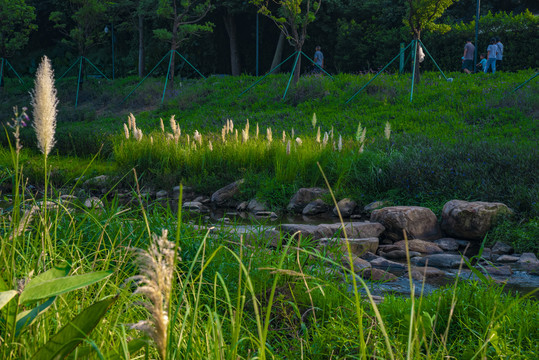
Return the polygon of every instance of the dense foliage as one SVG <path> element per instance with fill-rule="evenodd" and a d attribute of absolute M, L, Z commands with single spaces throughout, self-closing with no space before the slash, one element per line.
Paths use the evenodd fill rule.
<path fill-rule="evenodd" d="M 154 0 L 120 0 L 105 2 L 89 2 L 52 0 L 48 1 L 26 0 L 26 4 L 34 6 L 37 17 L 33 22 L 40 29 L 29 34 L 29 43 L 9 58 L 20 74 L 32 74 L 37 67 L 36 62 L 46 53 L 59 73 L 65 71 L 82 52 L 106 74 L 112 74 L 112 47 L 114 47 L 115 72 L 119 76 L 147 74 L 171 48 L 159 38 L 171 40 L 175 25 L 165 17 L 158 16 L 158 9 L 170 9 L 169 2 Z M 316 45 L 321 45 L 325 56 L 327 69 L 331 72 L 355 72 L 381 68 L 398 53 L 400 43 L 409 43 L 412 38 L 409 28 L 403 22 L 407 12 L 406 0 L 371 0 L 363 1 L 341 0 L 323 0 L 302 49 L 311 56 Z M 184 30 L 214 30 L 199 35 L 181 44 L 178 50 L 204 74 L 219 73 L 255 73 L 256 61 L 257 8 L 247 2 L 215 0 L 209 13 L 196 24 L 189 24 Z M 538 17 L 525 10 L 537 11 L 536 1 L 482 1 L 478 50 L 485 50 L 490 37 L 499 36 L 505 46 L 505 70 L 515 70 L 538 67 L 538 60 L 533 50 L 539 46 L 537 34 Z M 461 65 L 460 59 L 465 38 L 474 37 L 475 2 L 459 1 L 448 8 L 436 23 L 450 25 L 452 29 L 444 34 L 423 31 L 422 38 L 427 48 L 444 70 L 458 71 Z M 268 72 L 275 54 L 280 31 L 269 18 L 258 16 L 259 73 Z M 183 62 L 179 62 L 176 69 L 184 77 L 199 76 Z M 153 74 L 158 76 L 166 73 L 167 65 L 164 61 Z M 283 60 L 295 50 L 292 46 L 284 45 Z M 18 21 L 32 20 L 31 12 L 26 12 L 24 17 L 17 17 Z M 431 61 L 425 61 L 422 67 L 426 70 L 435 68 Z M 291 70 L 292 61 L 282 66 L 282 70 Z M 102 30 L 107 26 L 114 31 L 114 36 Z M 277 8 L 269 6 L 270 10 L 278 14 Z M 18 46 L 24 45 L 24 41 L 17 41 Z M 194 14 L 207 9 L 199 8 Z"/>

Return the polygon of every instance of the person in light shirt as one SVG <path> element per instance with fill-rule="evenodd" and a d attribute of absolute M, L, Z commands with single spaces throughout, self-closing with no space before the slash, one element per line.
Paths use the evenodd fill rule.
<path fill-rule="evenodd" d="M 485 72 L 488 72 L 489 67 L 494 75 L 495 71 L 496 73 L 496 64 L 498 49 L 495 38 L 491 38 L 490 44 L 487 48 L 487 63 L 486 67 Z"/>
<path fill-rule="evenodd" d="M 496 40 L 496 44 L 498 48 L 498 51 L 496 59 L 496 68 L 499 72 L 502 67 L 503 52 L 504 48 L 503 44 L 501 42 L 499 37 L 497 37 Z"/>

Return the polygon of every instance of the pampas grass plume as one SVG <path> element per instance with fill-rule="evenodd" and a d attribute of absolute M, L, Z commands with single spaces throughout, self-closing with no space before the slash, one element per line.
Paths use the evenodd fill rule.
<path fill-rule="evenodd" d="M 389 121 L 387 121 L 385 125 L 384 131 L 384 135 L 387 141 L 388 140 L 390 139 L 391 131 L 391 127 Z"/>
<path fill-rule="evenodd" d="M 136 282 L 138 286 L 133 294 L 140 294 L 147 299 L 142 305 L 149 311 L 150 315 L 149 320 L 143 320 L 130 326 L 132 328 L 146 333 L 155 343 L 161 359 L 165 360 L 167 355 L 167 342 L 169 318 L 167 313 L 168 309 L 174 271 L 175 244 L 167 239 L 168 230 L 163 230 L 161 236 L 153 235 L 148 250 L 136 249 L 131 249 L 137 252 L 137 262 L 139 269 L 139 275 L 127 279 Z"/>
<path fill-rule="evenodd" d="M 42 153 L 47 157 L 55 143 L 54 134 L 55 136 L 57 108 L 58 100 L 56 96 L 57 92 L 54 86 L 54 73 L 51 66 L 50 60 L 44 55 L 38 68 L 36 76 L 34 89 L 31 93 L 31 103 L 33 110 L 34 121 L 33 126 L 35 130 L 38 142 L 38 146 Z"/>

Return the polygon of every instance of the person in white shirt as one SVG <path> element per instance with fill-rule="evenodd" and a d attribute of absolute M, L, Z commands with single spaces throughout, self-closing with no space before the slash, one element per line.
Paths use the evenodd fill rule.
<path fill-rule="evenodd" d="M 503 52 L 504 48 L 503 44 L 501 42 L 499 37 L 496 37 L 496 44 L 498 48 L 498 50 L 496 60 L 496 69 L 499 71 L 502 67 Z"/>
<path fill-rule="evenodd" d="M 490 44 L 487 48 L 487 63 L 485 72 L 488 72 L 489 67 L 494 75 L 495 71 L 496 73 L 496 64 L 498 48 L 495 38 L 491 38 Z"/>

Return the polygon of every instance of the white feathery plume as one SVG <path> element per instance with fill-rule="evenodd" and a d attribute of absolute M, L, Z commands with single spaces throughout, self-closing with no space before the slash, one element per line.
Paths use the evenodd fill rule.
<path fill-rule="evenodd" d="M 130 129 L 134 131 L 136 128 L 136 119 L 135 117 L 131 112 L 128 116 L 129 121 L 130 125 Z"/>
<path fill-rule="evenodd" d="M 242 130 L 242 142 L 245 143 L 249 140 L 249 134 L 247 130 L 247 128 Z"/>
<path fill-rule="evenodd" d="M 283 129 L 282 136 L 282 142 L 285 143 L 286 141 L 286 134 L 284 130 Z"/>
<path fill-rule="evenodd" d="M 245 129 L 248 135 L 250 128 L 249 122 L 249 119 L 248 120 L 247 118 L 246 123 Z"/>
<path fill-rule="evenodd" d="M 313 113 L 312 123 L 313 129 L 316 127 L 317 119 L 316 115 L 317 114 Z"/>
<path fill-rule="evenodd" d="M 259 136 L 259 126 L 257 121 L 256 126 L 256 140 L 258 140 Z"/>
<path fill-rule="evenodd" d="M 208 147 L 210 151 L 213 151 L 213 148 L 211 140 L 210 140 L 208 144 Z"/>
<path fill-rule="evenodd" d="M 291 134 L 291 138 L 294 139 L 295 135 L 294 127 L 293 129 L 292 127 Z"/>
<path fill-rule="evenodd" d="M 172 115 L 170 119 L 170 126 L 173 133 L 176 133 L 176 128 L 177 124 L 175 119 L 175 115 Z"/>
<path fill-rule="evenodd" d="M 235 133 L 235 141 L 238 142 L 238 131 L 236 128 Z"/>
<path fill-rule="evenodd" d="M 154 140 L 153 142 L 153 136 L 150 136 L 150 143 L 153 145 Z"/>
<path fill-rule="evenodd" d="M 224 126 L 221 131 L 221 136 L 223 144 L 224 143 L 226 142 L 226 131 L 227 127 L 225 126 Z"/>
<path fill-rule="evenodd" d="M 327 132 L 324 133 L 323 142 L 323 143 L 324 148 L 327 144 L 329 139 L 329 136 Z"/>
<path fill-rule="evenodd" d="M 318 127 L 316 138 L 316 142 L 319 143 L 320 143 L 321 140 L 321 136 L 320 127 Z"/>
<path fill-rule="evenodd" d="M 194 141 L 198 142 L 200 146 L 202 143 L 202 135 L 197 131 L 199 130 L 195 130 L 194 136 L 193 137 Z"/>
<path fill-rule="evenodd" d="M 388 140 L 390 139 L 391 131 L 391 127 L 389 121 L 387 121 L 385 125 L 384 131 L 384 135 L 387 141 Z"/>
<path fill-rule="evenodd" d="M 165 131 L 164 123 L 162 118 L 160 118 L 160 127 L 163 134 Z"/>
<path fill-rule="evenodd" d="M 292 141 L 288 140 L 286 148 L 286 154 L 289 155 L 290 155 L 291 149 L 291 142 Z"/>
<path fill-rule="evenodd" d="M 366 137 L 366 128 L 363 128 L 363 130 L 360 137 L 360 142 L 362 145 L 365 141 Z"/>
<path fill-rule="evenodd" d="M 363 153 L 364 149 L 364 145 L 362 142 L 361 145 L 358 151 L 360 154 Z"/>
<path fill-rule="evenodd" d="M 187 138 L 187 146 L 191 145 L 190 144 L 190 136 L 188 133 Z"/>
<path fill-rule="evenodd" d="M 341 152 L 342 150 L 342 137 L 343 136 L 339 135 L 338 144 L 338 151 Z"/>
<path fill-rule="evenodd" d="M 55 143 L 54 134 L 55 136 L 57 108 L 58 100 L 56 96 L 57 92 L 54 86 L 54 73 L 51 66 L 50 60 L 44 55 L 38 68 L 34 85 L 34 89 L 31 93 L 31 104 L 33 108 L 33 113 L 34 119 L 33 126 L 35 130 L 38 142 L 38 146 L 42 153 L 47 157 Z"/>
<path fill-rule="evenodd" d="M 334 127 L 332 126 L 330 133 L 330 136 L 332 142 L 334 139 Z"/>
<path fill-rule="evenodd" d="M 128 126 L 124 123 L 123 122 L 124 132 L 126 139 L 129 139 L 129 130 Z"/>
<path fill-rule="evenodd" d="M 166 359 L 167 353 L 167 348 L 168 326 L 169 322 L 168 313 L 170 295 L 172 288 L 172 283 L 174 274 L 175 256 L 175 244 L 167 239 L 168 230 L 162 230 L 161 236 L 153 235 L 148 250 L 136 249 L 129 249 L 137 253 L 136 261 L 139 268 L 139 274 L 126 280 L 129 281 L 135 281 L 137 285 L 137 289 L 133 293 L 142 295 L 146 300 L 141 304 L 147 309 L 150 314 L 149 319 L 140 321 L 130 326 L 132 328 L 146 333 L 155 343 L 161 359 Z"/>
<path fill-rule="evenodd" d="M 134 131 L 134 138 L 138 141 L 140 142 L 142 140 L 143 134 L 141 130 L 137 128 L 135 128 Z"/>
<path fill-rule="evenodd" d="M 296 141 L 297 145 L 301 146 L 302 144 L 302 142 L 301 138 L 298 137 L 294 140 Z"/>
<path fill-rule="evenodd" d="M 268 127 L 266 130 L 266 134 L 268 142 L 268 143 L 272 144 L 271 143 L 273 139 L 272 138 L 272 131 L 271 127 Z"/>

